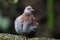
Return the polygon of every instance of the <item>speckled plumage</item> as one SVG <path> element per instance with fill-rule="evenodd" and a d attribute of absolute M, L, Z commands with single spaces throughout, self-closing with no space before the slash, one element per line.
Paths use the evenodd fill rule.
<path fill-rule="evenodd" d="M 38 25 L 37 19 L 29 12 L 31 11 L 30 9 L 28 13 L 27 11 L 25 12 L 24 10 L 24 13 L 16 18 L 15 23 L 15 29 L 18 34 L 25 35 L 29 35 L 33 33 L 34 35 L 36 33 Z M 27 7 L 29 8 L 33 9 L 31 7 Z M 28 9 L 26 8 L 25 8 L 26 11 Z"/>

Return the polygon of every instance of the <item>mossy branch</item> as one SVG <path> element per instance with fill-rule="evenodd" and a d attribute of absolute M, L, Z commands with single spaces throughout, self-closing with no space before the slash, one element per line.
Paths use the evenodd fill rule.
<path fill-rule="evenodd" d="M 19 35 L 8 34 L 4 33 L 6 34 L 3 33 L 0 33 L 0 40 L 23 40 L 23 38 Z M 39 38 L 37 37 L 33 38 L 28 38 L 28 40 L 55 40 L 55 39 L 42 37 Z"/>

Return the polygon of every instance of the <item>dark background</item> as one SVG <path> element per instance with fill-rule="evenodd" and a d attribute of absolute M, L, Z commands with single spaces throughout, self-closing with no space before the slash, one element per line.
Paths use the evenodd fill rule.
<path fill-rule="evenodd" d="M 48 3 L 47 3 L 47 0 L 17 0 L 17 1 L 16 0 L 0 0 L 0 16 L 2 17 L 0 19 L 2 19 L 2 20 L 0 20 L 0 33 L 10 33 L 10 34 L 18 34 L 15 32 L 15 29 L 14 29 L 14 22 L 16 18 L 17 17 L 23 13 L 24 9 L 26 6 L 31 5 L 35 9 L 35 12 L 33 13 L 35 17 L 39 18 L 39 24 L 40 24 L 39 28 L 38 28 L 38 33 L 37 34 L 38 36 L 50 37 L 49 30 L 47 26 L 48 25 L 48 21 L 47 20 L 49 19 L 47 17 L 48 17 L 48 13 L 47 13 L 47 5 Z M 60 0 L 54 0 L 54 17 L 56 18 L 54 19 L 55 20 L 55 26 L 54 27 L 53 35 L 52 35 L 53 38 L 60 38 Z M 5 19 L 9 21 L 5 21 Z M 1 26 L 1 25 L 5 25 L 5 26 Z M 7 24 L 4 24 L 4 23 L 7 23 Z M 5 21 L 5 22 L 4 22 Z"/>

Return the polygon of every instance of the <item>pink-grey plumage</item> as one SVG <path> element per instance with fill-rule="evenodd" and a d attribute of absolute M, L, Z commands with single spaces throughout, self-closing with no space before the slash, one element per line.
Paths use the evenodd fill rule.
<path fill-rule="evenodd" d="M 34 8 L 33 10 L 31 6 L 27 6 L 24 11 L 23 14 L 17 17 L 14 24 L 15 24 L 15 29 L 17 33 L 23 35 L 28 36 L 28 35 L 32 36 L 33 34 L 34 35 L 37 31 L 38 23 L 36 18 L 32 15 L 32 11 L 34 11 Z M 32 34 L 32 35 L 31 35 L 29 34 Z"/>

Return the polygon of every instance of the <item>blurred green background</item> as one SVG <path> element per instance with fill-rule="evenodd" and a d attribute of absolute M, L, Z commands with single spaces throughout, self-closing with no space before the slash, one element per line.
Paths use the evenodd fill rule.
<path fill-rule="evenodd" d="M 37 36 L 51 37 L 56 38 L 60 38 L 60 10 L 59 12 L 60 8 L 60 4 L 59 6 L 60 0 L 0 0 L 0 33 L 4 33 L 17 34 L 15 31 L 14 26 L 14 22 L 16 18 L 17 17 L 23 13 L 25 7 L 29 5 L 31 5 L 35 10 L 35 12 L 33 13 L 35 17 L 39 18 L 39 24 L 40 24 L 38 28 Z"/>

